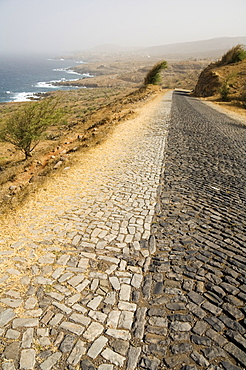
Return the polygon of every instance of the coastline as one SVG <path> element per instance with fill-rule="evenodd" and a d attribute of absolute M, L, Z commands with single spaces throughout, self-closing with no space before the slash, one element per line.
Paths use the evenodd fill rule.
<path fill-rule="evenodd" d="M 52 59 L 45 57 L 26 57 L 16 56 L 12 57 L 4 56 L 0 56 L 0 78 L 1 82 L 0 91 L 0 103 L 17 102 L 23 102 L 38 99 L 42 94 L 53 91 L 60 90 L 69 90 L 74 89 L 77 87 L 65 85 L 66 82 L 73 82 L 83 78 L 83 75 L 79 72 L 75 70 L 76 66 L 76 61 L 72 60 L 58 59 Z M 77 63 L 81 66 L 82 61 Z M 84 77 L 89 77 L 87 73 Z"/>

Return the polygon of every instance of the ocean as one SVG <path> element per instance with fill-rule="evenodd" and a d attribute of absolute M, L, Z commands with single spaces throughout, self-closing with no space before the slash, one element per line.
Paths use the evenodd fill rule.
<path fill-rule="evenodd" d="M 37 93 L 42 93 L 57 90 L 70 90 L 77 87 L 59 86 L 55 86 L 54 83 L 64 81 L 75 80 L 87 77 L 94 77 L 87 74 L 81 74 L 74 72 L 72 68 L 77 64 L 81 64 L 84 62 L 80 61 L 59 59 L 54 59 L 43 57 L 30 56 L 26 57 L 20 56 L 0 56 L 0 102 L 17 102 L 30 100 Z"/>

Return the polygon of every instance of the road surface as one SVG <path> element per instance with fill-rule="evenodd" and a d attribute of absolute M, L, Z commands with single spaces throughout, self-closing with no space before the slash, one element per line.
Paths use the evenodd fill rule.
<path fill-rule="evenodd" d="M 2 370 L 33 369 L 132 370 L 136 369 L 219 370 L 237 370 L 246 368 L 245 302 L 246 297 L 245 212 L 245 126 L 212 109 L 182 92 L 169 93 L 146 106 L 145 112 L 136 119 L 121 123 L 106 141 L 88 152 L 75 167 L 64 169 L 60 176 L 52 179 L 14 216 L 2 222 L 0 241 L 0 321 L 1 353 L 0 362 Z"/>

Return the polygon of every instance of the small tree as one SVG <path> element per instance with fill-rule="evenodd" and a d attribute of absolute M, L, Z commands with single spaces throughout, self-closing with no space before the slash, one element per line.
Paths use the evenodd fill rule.
<path fill-rule="evenodd" d="M 157 63 L 147 74 L 144 80 L 144 86 L 146 86 L 149 84 L 157 85 L 160 84 L 161 80 L 161 77 L 160 72 L 168 67 L 166 61 L 162 61 L 162 62 Z"/>
<path fill-rule="evenodd" d="M 7 119 L 3 128 L 0 132 L 0 140 L 13 144 L 18 149 L 22 151 L 25 155 L 25 159 L 31 156 L 31 153 L 38 144 L 44 131 L 46 130 L 49 125 L 60 117 L 60 112 L 57 108 L 57 101 L 53 99 L 47 99 L 37 102 L 31 102 L 25 105 L 23 108 L 16 111 Z"/>

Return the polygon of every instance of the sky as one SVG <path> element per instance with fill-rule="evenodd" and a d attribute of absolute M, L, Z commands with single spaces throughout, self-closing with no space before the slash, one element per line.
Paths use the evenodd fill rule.
<path fill-rule="evenodd" d="M 125 47 L 144 47 L 191 41 L 203 40 L 220 37 L 246 36 L 246 0 L 0 0 L 0 55 L 6 53 L 48 53 L 53 54 L 80 51 L 104 44 L 115 44 Z"/>

